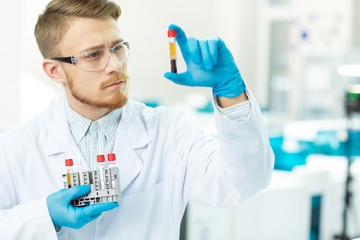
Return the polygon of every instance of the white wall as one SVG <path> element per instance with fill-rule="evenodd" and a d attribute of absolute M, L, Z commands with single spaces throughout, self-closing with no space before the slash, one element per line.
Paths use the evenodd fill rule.
<path fill-rule="evenodd" d="M 360 0 L 354 0 L 354 23 L 353 27 L 354 37 L 354 46 L 358 48 L 360 48 L 360 30 L 359 32 L 360 24 Z"/>
<path fill-rule="evenodd" d="M 178 86 L 163 78 L 163 74 L 170 69 L 168 40 L 167 35 L 167 26 L 173 22 L 179 25 L 186 31 L 187 35 L 201 38 L 218 35 L 223 39 L 232 52 L 243 76 L 250 86 L 254 85 L 255 71 L 255 32 L 256 4 L 258 0 L 249 2 L 245 0 L 185 0 L 181 1 L 177 0 L 117 0 L 122 9 L 122 15 L 119 22 L 122 33 L 131 43 L 132 52 L 129 62 L 129 75 L 131 76 L 130 97 L 138 99 L 157 99 L 161 102 L 176 101 L 181 101 L 187 93 L 199 92 L 208 94 L 212 91 L 208 89 Z M 0 122 L 19 123 L 20 119 L 19 81 L 21 74 L 25 72 L 40 80 L 43 84 L 61 91 L 61 87 L 52 82 L 44 73 L 41 67 L 42 57 L 37 47 L 33 32 L 37 17 L 49 1 L 45 0 L 32 1 L 28 0 L 20 1 L 4 1 L 6 6 L 1 8 L 0 15 L 2 34 L 1 42 L 0 53 L 4 56 L 0 60 L 0 68 L 2 75 L 0 93 Z M 179 71 L 185 71 L 185 67 L 180 54 L 178 54 L 178 65 Z M 42 92 L 33 92 L 38 97 Z"/>
<path fill-rule="evenodd" d="M 20 78 L 20 71 L 23 67 L 22 50 L 21 43 L 22 45 L 22 27 L 20 15 L 16 10 L 18 3 L 15 1 L 3 1 L 0 10 L 1 33 L 0 48 L 0 71 L 1 75 L 0 80 L 0 122 L 12 122 L 18 119 L 19 115 L 19 104 L 19 94 L 18 89 Z"/>

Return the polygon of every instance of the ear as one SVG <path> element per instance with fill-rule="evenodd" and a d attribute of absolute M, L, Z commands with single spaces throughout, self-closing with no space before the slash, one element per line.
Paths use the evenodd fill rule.
<path fill-rule="evenodd" d="M 46 59 L 45 59 L 42 64 L 42 66 L 46 74 L 53 80 L 58 83 L 65 84 L 66 82 L 66 76 L 64 71 L 60 63 L 54 60 Z"/>

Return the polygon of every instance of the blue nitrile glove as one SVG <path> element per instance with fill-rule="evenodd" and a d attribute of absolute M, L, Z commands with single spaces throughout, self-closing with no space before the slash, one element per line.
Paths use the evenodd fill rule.
<path fill-rule="evenodd" d="M 177 84 L 189 86 L 195 86 L 212 87 L 214 94 L 219 97 L 222 96 L 232 98 L 239 96 L 245 89 L 245 85 L 231 53 L 219 37 L 215 37 L 206 39 L 198 40 L 194 38 L 187 38 L 183 30 L 179 27 L 172 24 L 168 29 L 175 29 L 177 33 L 176 39 L 181 51 L 187 67 L 187 71 L 183 73 L 177 74 L 170 72 L 165 73 L 164 77 L 165 77 Z"/>
<path fill-rule="evenodd" d="M 48 196 L 47 201 L 48 210 L 54 225 L 63 226 L 77 229 L 92 221 L 101 215 L 102 211 L 107 211 L 119 206 L 118 203 L 110 202 L 112 203 L 100 203 L 88 206 L 82 207 L 74 207 L 69 203 L 73 199 L 84 195 L 90 191 L 90 185 L 84 185 L 82 186 L 76 186 L 69 189 L 63 189 Z"/>

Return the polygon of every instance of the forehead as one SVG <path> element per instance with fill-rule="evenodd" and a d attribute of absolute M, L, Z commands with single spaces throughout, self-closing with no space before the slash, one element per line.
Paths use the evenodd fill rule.
<path fill-rule="evenodd" d="M 122 39 L 118 25 L 117 21 L 111 18 L 101 19 L 77 18 L 70 21 L 70 26 L 63 39 L 59 44 L 60 50 L 63 56 L 71 55 L 82 52 L 83 50 L 88 49 L 94 46 L 98 46 L 111 47 L 114 41 Z"/>

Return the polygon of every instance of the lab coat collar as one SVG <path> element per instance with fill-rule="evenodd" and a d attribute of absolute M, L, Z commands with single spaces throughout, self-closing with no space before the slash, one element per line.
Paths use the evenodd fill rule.
<path fill-rule="evenodd" d="M 133 101 L 129 99 L 129 102 L 123 107 L 123 111 L 118 129 L 117 128 L 116 140 L 122 138 L 126 135 L 130 145 L 135 149 L 143 147 L 147 145 L 150 141 L 150 139 L 145 127 L 140 117 Z M 51 110 L 50 117 L 49 123 L 50 122 L 49 132 L 47 144 L 47 156 L 54 154 L 64 152 L 69 143 L 70 132 L 65 113 L 65 94 Z"/>
<path fill-rule="evenodd" d="M 122 112 L 120 123 L 118 128 L 117 133 L 116 139 L 124 138 L 126 135 L 126 139 L 134 149 L 143 147 L 150 143 L 151 141 L 143 122 L 140 116 L 140 110 L 135 109 L 139 107 L 139 102 L 138 104 L 132 100 L 129 100 L 127 104 L 123 107 Z"/>

